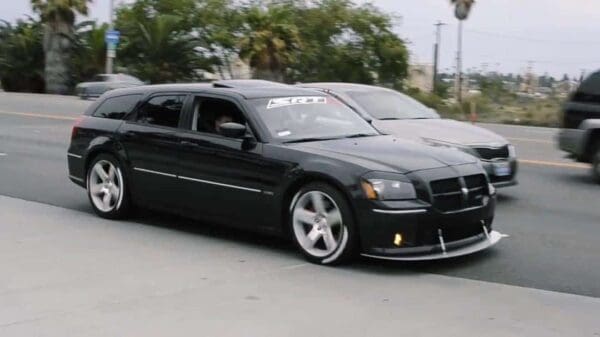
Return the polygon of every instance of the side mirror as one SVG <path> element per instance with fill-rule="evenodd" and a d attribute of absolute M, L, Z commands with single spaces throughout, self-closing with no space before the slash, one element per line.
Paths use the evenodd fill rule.
<path fill-rule="evenodd" d="M 238 123 L 230 122 L 228 123 L 224 123 L 220 125 L 220 133 L 226 137 L 233 138 L 243 138 L 246 133 L 246 126 Z"/>

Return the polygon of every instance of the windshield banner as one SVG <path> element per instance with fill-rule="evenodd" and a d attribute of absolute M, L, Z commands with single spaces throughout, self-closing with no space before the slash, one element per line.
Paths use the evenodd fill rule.
<path fill-rule="evenodd" d="M 327 104 L 327 97 L 319 96 L 308 96 L 304 97 L 296 97 L 274 98 L 268 101 L 267 109 L 279 108 L 280 107 L 296 105 L 313 104 Z"/>

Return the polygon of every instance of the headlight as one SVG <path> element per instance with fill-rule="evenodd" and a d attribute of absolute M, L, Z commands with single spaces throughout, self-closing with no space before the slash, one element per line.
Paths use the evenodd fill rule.
<path fill-rule="evenodd" d="M 380 179 L 366 179 L 362 181 L 362 188 L 369 200 L 399 200 L 416 199 L 416 192 L 412 183 L 394 180 Z"/>
<path fill-rule="evenodd" d="M 509 157 L 512 158 L 516 158 L 517 156 L 516 149 L 514 145 L 510 144 L 508 145 L 508 149 Z"/>

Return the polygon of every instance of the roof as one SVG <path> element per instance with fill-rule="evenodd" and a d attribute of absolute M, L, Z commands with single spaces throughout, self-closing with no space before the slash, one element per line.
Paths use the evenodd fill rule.
<path fill-rule="evenodd" d="M 308 88 L 314 88 L 345 92 L 348 91 L 372 91 L 377 90 L 386 91 L 391 89 L 382 87 L 369 85 L 352 83 L 334 82 L 322 82 L 318 83 L 306 83 L 298 84 L 299 87 Z"/>
<path fill-rule="evenodd" d="M 263 86 L 245 86 L 233 88 L 215 88 L 212 83 L 193 83 L 191 84 L 171 84 L 149 85 L 139 86 L 114 90 L 110 91 L 111 95 L 143 93 L 153 92 L 151 93 L 180 91 L 191 92 L 197 91 L 197 92 L 222 93 L 235 93 L 246 99 L 266 98 L 275 97 L 300 96 L 324 96 L 325 94 L 314 91 L 315 90 L 301 88 L 282 84 L 277 86 L 273 85 Z"/>

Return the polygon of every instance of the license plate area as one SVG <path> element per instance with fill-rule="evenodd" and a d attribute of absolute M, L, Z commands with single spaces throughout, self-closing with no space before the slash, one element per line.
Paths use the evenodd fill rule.
<path fill-rule="evenodd" d="M 503 177 L 503 176 L 507 176 L 511 175 L 512 171 L 509 163 L 507 162 L 499 162 L 497 163 L 493 163 L 493 170 L 495 175 Z"/>

